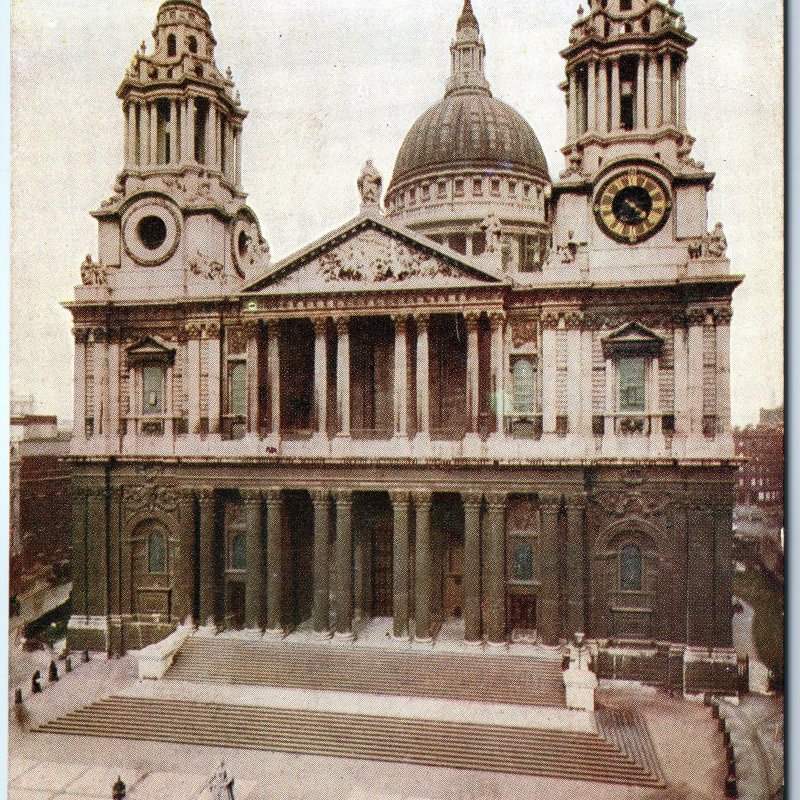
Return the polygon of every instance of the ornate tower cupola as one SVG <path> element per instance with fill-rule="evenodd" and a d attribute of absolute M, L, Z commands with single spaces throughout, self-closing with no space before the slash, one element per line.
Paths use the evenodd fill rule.
<path fill-rule="evenodd" d="M 200 0 L 164 0 L 158 11 L 151 52 L 142 41 L 117 91 L 124 111 L 123 168 L 117 179 L 115 194 L 93 213 L 100 223 L 100 264 L 84 264 L 82 296 L 89 297 L 107 292 L 117 299 L 164 299 L 176 296 L 210 296 L 239 289 L 246 275 L 261 272 L 269 257 L 254 213 L 245 205 L 246 196 L 241 187 L 241 131 L 247 112 L 242 109 L 230 68 L 222 75 L 214 59 L 215 42 L 209 17 Z"/>
<path fill-rule="evenodd" d="M 483 90 L 490 94 L 489 84 L 485 77 L 484 70 L 484 62 L 486 49 L 480 33 L 478 21 L 473 11 L 470 0 L 465 0 L 462 12 L 457 23 L 456 37 L 451 45 L 451 76 L 447 86 L 446 95 L 463 88 Z"/>
<path fill-rule="evenodd" d="M 674 0 L 667 3 L 650 0 L 589 0 L 588 15 L 579 8 L 579 19 L 572 25 L 568 47 L 561 52 L 566 61 L 566 80 L 562 85 L 567 105 L 567 141 L 563 150 L 573 170 L 589 172 L 596 168 L 599 151 L 621 143 L 627 150 L 641 146 L 651 153 L 657 151 L 662 159 L 678 161 L 687 155 L 693 142 L 686 129 L 686 62 L 688 49 L 696 40 L 686 32 L 683 16 L 673 8 Z M 664 147 L 652 149 L 655 140 L 665 141 Z"/>
<path fill-rule="evenodd" d="M 683 15 L 674 8 L 674 0 L 589 0 L 588 15 L 579 7 L 578 19 L 571 28 L 568 45 L 561 53 L 566 61 L 564 89 L 567 105 L 566 168 L 551 189 L 555 212 L 552 227 L 553 251 L 546 267 L 558 272 L 563 279 L 585 280 L 590 275 L 602 280 L 658 278 L 670 280 L 696 273 L 723 274 L 729 271 L 721 227 L 707 231 L 707 195 L 714 176 L 689 156 L 694 142 L 686 126 L 686 61 L 695 38 L 686 32 Z"/>
<path fill-rule="evenodd" d="M 198 0 L 166 0 L 159 9 L 156 26 L 153 32 L 154 50 L 147 54 L 144 43 L 135 55 L 117 93 L 123 104 L 126 125 L 124 173 L 135 175 L 181 171 L 187 169 L 208 172 L 234 192 L 240 190 L 240 141 L 242 123 L 248 113 L 241 108 L 230 70 L 224 75 L 218 71 L 214 58 L 215 40 L 208 15 Z"/>

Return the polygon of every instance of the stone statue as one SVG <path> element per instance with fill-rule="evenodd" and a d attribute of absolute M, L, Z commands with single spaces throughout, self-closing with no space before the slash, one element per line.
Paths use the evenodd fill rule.
<path fill-rule="evenodd" d="M 207 785 L 211 793 L 212 800 L 235 800 L 233 792 L 234 779 L 228 777 L 227 773 L 224 766 L 224 762 L 221 762 L 215 773 L 209 780 Z"/>
<path fill-rule="evenodd" d="M 85 259 L 81 266 L 81 277 L 83 285 L 91 285 L 102 286 L 107 284 L 107 271 L 105 267 L 98 263 L 94 262 L 90 254 L 87 254 Z"/>
<path fill-rule="evenodd" d="M 380 207 L 382 184 L 382 178 L 380 174 L 374 166 L 371 159 L 368 159 L 365 164 L 357 181 L 358 190 L 361 196 L 362 204 L 362 208 L 369 207 Z"/>
<path fill-rule="evenodd" d="M 724 256 L 727 248 L 727 241 L 724 233 L 722 224 L 717 222 L 714 227 L 713 231 L 706 236 L 706 252 L 709 257 L 716 258 L 720 258 Z"/>
<path fill-rule="evenodd" d="M 489 213 L 478 226 L 485 233 L 486 243 L 486 247 L 485 252 L 491 254 L 500 252 L 501 248 L 502 225 L 497 215 L 493 213 Z"/>

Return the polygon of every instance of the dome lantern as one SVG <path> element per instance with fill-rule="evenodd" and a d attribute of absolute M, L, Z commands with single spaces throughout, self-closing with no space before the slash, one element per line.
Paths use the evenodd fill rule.
<path fill-rule="evenodd" d="M 480 34 L 479 24 L 471 6 L 471 0 L 465 0 L 462 12 L 457 23 L 456 37 L 451 46 L 451 75 L 447 88 L 446 95 L 461 89 L 479 90 L 491 94 L 488 82 L 484 75 L 485 46 Z"/>

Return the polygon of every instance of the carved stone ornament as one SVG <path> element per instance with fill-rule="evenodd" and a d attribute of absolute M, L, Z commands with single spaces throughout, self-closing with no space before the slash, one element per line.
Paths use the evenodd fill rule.
<path fill-rule="evenodd" d="M 108 274 L 106 266 L 93 261 L 91 255 L 87 254 L 81 266 L 81 278 L 83 285 L 100 286 L 106 286 Z"/>
<path fill-rule="evenodd" d="M 146 465 L 137 470 L 141 476 L 141 482 L 127 489 L 125 496 L 125 509 L 126 519 L 131 519 L 149 513 L 159 512 L 167 514 L 172 514 L 176 512 L 179 498 L 175 488 L 171 486 L 160 485 L 159 481 L 163 472 L 162 468 L 158 466 Z"/>
<path fill-rule="evenodd" d="M 382 177 L 373 164 L 372 160 L 368 159 L 363 167 L 357 182 L 357 186 L 361 197 L 362 208 L 369 207 L 380 207 L 382 187 Z"/>
<path fill-rule="evenodd" d="M 726 252 L 727 246 L 727 240 L 724 233 L 722 224 L 717 221 L 712 232 L 708 233 L 704 236 L 704 243 L 707 256 L 713 258 L 722 258 Z"/>
<path fill-rule="evenodd" d="M 231 242 L 231 253 L 234 265 L 242 277 L 249 273 L 257 274 L 266 271 L 270 263 L 270 248 L 268 243 L 262 236 L 259 225 L 255 217 L 248 209 L 244 208 L 239 211 L 233 224 Z"/>
<path fill-rule="evenodd" d="M 237 355 L 242 354 L 246 351 L 247 337 L 248 339 L 246 328 L 239 326 L 234 327 L 229 327 L 226 329 L 227 351 L 229 355 Z"/>
<path fill-rule="evenodd" d="M 524 498 L 515 500 L 510 503 L 508 508 L 507 525 L 509 532 L 520 533 L 530 533 L 537 532 L 539 528 L 539 513 L 534 503 L 529 499 Z"/>
<path fill-rule="evenodd" d="M 591 502 L 598 506 L 608 515 L 614 517 L 637 517 L 645 519 L 649 518 L 660 517 L 674 504 L 674 498 L 667 494 L 659 492 L 647 492 L 638 487 L 629 485 L 626 489 L 619 490 L 597 491 L 591 496 Z"/>
<path fill-rule="evenodd" d="M 193 255 L 187 255 L 185 259 L 185 266 L 187 270 L 193 274 L 197 275 L 209 280 L 214 280 L 218 278 L 223 275 L 224 265 L 216 260 L 210 259 L 199 250 Z"/>
<path fill-rule="evenodd" d="M 326 282 L 342 281 L 386 283 L 400 283 L 414 277 L 459 277 L 459 272 L 448 264 L 434 259 L 424 253 L 418 252 L 396 240 L 387 240 L 359 236 L 353 241 L 344 243 L 325 253 L 319 260 L 319 269 Z"/>
<path fill-rule="evenodd" d="M 528 344 L 535 345 L 536 341 L 536 333 L 537 321 L 533 319 L 526 319 L 512 322 L 512 344 L 515 349 Z"/>

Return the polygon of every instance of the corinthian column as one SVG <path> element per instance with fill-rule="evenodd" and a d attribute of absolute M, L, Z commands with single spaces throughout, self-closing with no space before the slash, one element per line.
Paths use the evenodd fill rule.
<path fill-rule="evenodd" d="M 495 436 L 503 436 L 505 432 L 504 427 L 505 401 L 505 356 L 503 336 L 505 316 L 503 312 L 493 312 L 489 315 L 491 336 L 490 345 L 490 362 L 491 382 L 494 401 L 495 423 Z"/>
<path fill-rule="evenodd" d="M 246 524 L 246 574 L 245 597 L 245 624 L 247 628 L 261 629 L 262 625 L 263 585 L 264 566 L 263 561 L 263 543 L 261 521 L 261 493 L 253 490 L 246 490 L 241 492 Z"/>
<path fill-rule="evenodd" d="M 338 436 L 343 437 L 350 437 L 350 354 L 349 319 L 345 317 L 336 319 L 337 339 L 337 400 L 338 422 Z"/>
<path fill-rule="evenodd" d="M 314 318 L 313 322 L 315 333 L 314 356 L 314 398 L 315 420 L 315 433 L 320 436 L 327 436 L 327 399 L 328 393 L 327 370 L 327 318 Z"/>
<path fill-rule="evenodd" d="M 339 637 L 352 638 L 352 622 L 353 600 L 352 594 L 353 564 L 352 539 L 352 492 L 340 490 L 336 492 L 336 586 L 335 599 L 336 633 Z"/>
<path fill-rule="evenodd" d="M 267 628 L 276 635 L 282 635 L 283 558 L 282 553 L 282 497 L 280 489 L 272 488 L 266 492 L 267 522 Z"/>
<path fill-rule="evenodd" d="M 481 498 L 479 494 L 463 494 L 465 539 L 464 543 L 464 575 L 463 580 L 465 635 L 467 641 L 481 641 L 481 603 L 480 580 L 480 520 Z"/>
<path fill-rule="evenodd" d="M 478 430 L 479 410 L 479 373 L 478 318 L 477 313 L 470 313 L 465 315 L 467 335 L 467 365 L 466 374 L 467 384 L 466 388 L 468 431 L 475 434 Z"/>
<path fill-rule="evenodd" d="M 422 491 L 414 494 L 416 525 L 415 593 L 415 639 L 424 642 L 431 641 L 431 596 L 432 590 L 431 581 L 432 577 L 430 525 L 431 499 L 431 493 Z"/>
<path fill-rule="evenodd" d="M 415 316 L 417 329 L 416 371 L 417 411 L 418 418 L 417 423 L 417 434 L 427 438 L 430 433 L 429 364 L 429 315 L 425 314 Z"/>
<path fill-rule="evenodd" d="M 313 626 L 316 633 L 321 634 L 327 634 L 329 627 L 329 536 L 330 514 L 330 496 L 328 490 L 316 490 L 311 493 L 314 512 L 314 543 L 313 560 L 314 582 Z"/>
<path fill-rule="evenodd" d="M 488 539 L 487 554 L 487 608 L 486 631 L 488 641 L 492 643 L 501 643 L 506 641 L 505 595 L 505 518 L 506 494 L 489 494 L 487 498 L 487 535 Z"/>
<path fill-rule="evenodd" d="M 730 377 L 730 324 L 732 316 L 732 311 L 728 306 L 715 310 L 716 338 L 716 410 L 717 432 L 723 434 L 730 433 L 731 416 Z"/>
<path fill-rule="evenodd" d="M 268 381 L 270 389 L 271 415 L 271 432 L 274 436 L 278 436 L 280 432 L 280 348 L 279 335 L 280 329 L 278 320 L 269 320 L 268 325 L 267 365 L 268 373 Z"/>
<path fill-rule="evenodd" d="M 410 604 L 409 591 L 409 493 L 401 491 L 394 491 L 390 493 L 393 510 L 394 523 L 393 540 L 393 632 L 396 638 L 407 637 L 409 632 L 409 608 Z"/>
<path fill-rule="evenodd" d="M 395 332 L 394 371 L 394 416 L 395 420 L 394 435 L 398 437 L 407 437 L 408 433 L 408 359 L 406 315 L 393 316 Z"/>

